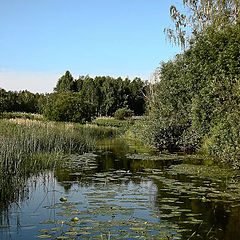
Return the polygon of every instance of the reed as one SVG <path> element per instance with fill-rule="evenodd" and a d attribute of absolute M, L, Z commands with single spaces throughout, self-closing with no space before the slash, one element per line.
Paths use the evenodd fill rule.
<path fill-rule="evenodd" d="M 105 137 L 114 136 L 115 132 L 114 129 L 100 127 L 84 126 L 79 124 L 47 122 L 25 119 L 11 119 L 7 120 L 5 119 L 0 121 L 0 176 L 16 174 L 17 173 L 25 173 L 37 168 L 42 169 L 61 164 L 61 160 L 63 155 L 75 152 L 81 152 L 92 150 L 94 149 L 98 140 Z"/>

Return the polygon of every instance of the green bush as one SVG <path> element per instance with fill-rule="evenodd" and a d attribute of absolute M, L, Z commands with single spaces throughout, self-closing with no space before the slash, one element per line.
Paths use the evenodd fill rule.
<path fill-rule="evenodd" d="M 90 103 L 83 100 L 80 94 L 76 93 L 62 93 L 60 94 L 53 94 L 49 96 L 48 95 L 48 100 L 46 106 L 45 105 L 44 115 L 47 119 L 55 121 L 75 122 L 82 123 L 86 123 L 87 121 L 91 121 L 92 118 L 95 114 L 95 109 L 94 105 Z"/>
<path fill-rule="evenodd" d="M 189 49 L 178 55 L 173 60 L 161 64 L 158 73 L 160 81 L 152 87 L 148 97 L 148 119 L 146 127 L 142 131 L 144 135 L 152 145 L 162 150 L 203 150 L 208 153 L 229 160 L 239 160 L 240 156 L 239 152 L 240 146 L 239 138 L 240 134 L 239 119 L 240 121 L 240 95 L 239 91 L 240 79 L 240 57 L 240 25 L 233 26 L 225 26 L 220 30 L 210 27 L 203 32 L 197 35 L 192 41 Z"/>
<path fill-rule="evenodd" d="M 129 118 L 133 116 L 133 111 L 129 109 L 123 108 L 119 109 L 114 113 L 114 118 L 119 120 L 123 120 L 127 118 Z"/>
<path fill-rule="evenodd" d="M 204 152 L 208 153 L 208 154 L 217 156 L 223 160 L 232 161 L 238 161 L 240 156 L 240 126 L 239 128 L 240 115 L 235 113 L 233 113 L 220 120 L 211 128 L 208 134 L 204 136 L 201 150 Z"/>

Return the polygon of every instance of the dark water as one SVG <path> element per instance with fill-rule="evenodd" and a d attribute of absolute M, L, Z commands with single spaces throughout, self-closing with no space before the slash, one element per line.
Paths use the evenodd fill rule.
<path fill-rule="evenodd" d="M 28 177 L 17 200 L 13 201 L 8 206 L 8 210 L 2 211 L 0 230 L 0 239 L 20 239 L 24 240 L 33 239 L 165 239 L 215 239 L 236 240 L 240 239 L 240 195 L 238 177 L 238 172 L 212 165 L 211 162 L 198 159 L 186 159 L 178 156 L 166 155 L 158 156 L 132 143 L 128 144 L 120 140 L 103 142 L 96 152 L 79 155 L 73 155 L 65 159 L 66 168 L 54 172 L 50 171 Z M 64 196 L 66 201 L 59 201 Z"/>

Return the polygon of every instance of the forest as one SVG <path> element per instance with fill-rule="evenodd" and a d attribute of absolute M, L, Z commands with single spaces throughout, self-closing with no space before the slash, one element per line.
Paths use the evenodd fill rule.
<path fill-rule="evenodd" d="M 36 113 L 43 114 L 48 120 L 78 122 L 84 123 L 96 117 L 103 116 L 113 116 L 118 109 L 127 109 L 132 111 L 134 115 L 143 115 L 145 111 L 145 96 L 147 87 L 147 83 L 139 78 L 136 78 L 131 81 L 127 78 L 123 80 L 122 78 L 115 78 L 107 76 L 98 76 L 94 78 L 87 76 L 81 76 L 76 80 L 72 77 L 71 72 L 67 71 L 58 81 L 53 93 L 47 94 L 34 94 L 26 90 L 17 92 L 7 91 L 0 89 L 0 112 L 19 112 Z"/>

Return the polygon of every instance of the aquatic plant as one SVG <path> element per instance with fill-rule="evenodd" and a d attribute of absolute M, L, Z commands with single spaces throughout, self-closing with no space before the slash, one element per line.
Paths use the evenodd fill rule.
<path fill-rule="evenodd" d="M 19 171 L 27 172 L 38 167 L 42 169 L 51 166 L 56 165 L 56 161 L 60 164 L 62 155 L 76 152 L 80 153 L 87 150 L 93 149 L 97 141 L 102 138 L 114 136 L 115 132 L 114 129 L 93 127 L 89 126 L 83 126 L 79 124 L 44 122 L 26 119 L 12 119 L 8 120 L 0 120 L 0 174 L 5 175 L 14 174 Z M 54 162 L 51 156 L 55 155 Z M 25 166 L 22 170 L 21 166 Z M 25 167 L 28 166 L 28 170 Z"/>

